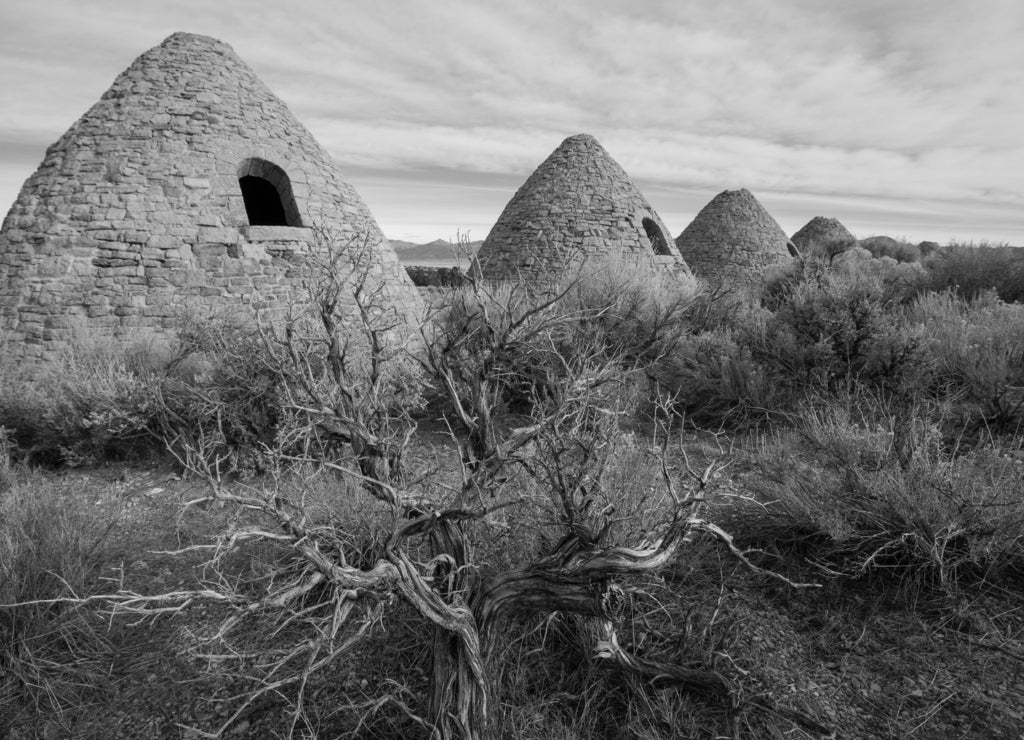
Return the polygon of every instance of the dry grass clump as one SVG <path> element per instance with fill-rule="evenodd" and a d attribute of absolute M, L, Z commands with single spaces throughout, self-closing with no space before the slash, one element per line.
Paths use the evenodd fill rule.
<path fill-rule="evenodd" d="M 15 462 L 14 458 L 15 452 L 15 444 L 12 439 L 11 431 L 0 425 L 0 497 L 13 486 L 14 482 Z"/>
<path fill-rule="evenodd" d="M 109 685 L 109 670 L 113 648 L 106 625 L 86 608 L 49 601 L 73 595 L 86 598 L 104 588 L 98 579 L 111 554 L 110 523 L 85 502 L 61 489 L 59 485 L 35 475 L 20 476 L 5 493 L 0 494 L 0 708 L 0 734 L 26 714 L 65 720 L 65 716 L 97 699 Z"/>
<path fill-rule="evenodd" d="M 751 485 L 759 504 L 751 507 L 742 531 L 751 539 L 784 549 L 795 548 L 832 571 L 846 575 L 887 574 L 902 583 L 935 587 L 952 596 L 966 583 L 995 582 L 1024 575 L 1024 457 L 1019 439 L 967 449 L 951 446 L 939 424 L 910 412 L 886 417 L 833 403 L 801 406 L 793 429 L 769 437 L 754 460 L 757 472 Z"/>

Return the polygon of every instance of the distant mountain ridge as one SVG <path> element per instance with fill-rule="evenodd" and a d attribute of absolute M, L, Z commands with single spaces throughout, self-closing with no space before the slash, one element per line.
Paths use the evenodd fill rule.
<path fill-rule="evenodd" d="M 456 252 L 468 248 L 475 255 L 483 241 L 481 240 L 473 241 L 457 246 L 445 239 L 437 239 L 431 242 L 422 244 L 396 239 L 390 239 L 390 244 L 403 264 L 419 264 L 423 262 L 444 262 L 453 264 L 459 259 L 466 261 L 466 255 Z"/>
<path fill-rule="evenodd" d="M 456 257 L 456 247 L 451 241 L 439 238 L 427 243 L 418 243 L 397 239 L 389 239 L 390 244 L 395 251 L 401 263 L 408 265 L 453 266 L 462 261 L 464 267 L 468 266 L 468 260 L 466 254 L 460 254 Z M 484 241 L 475 240 L 467 243 L 462 248 L 468 247 L 474 256 Z M 945 250 L 951 247 L 941 246 L 934 242 L 921 242 L 930 246 L 929 252 L 935 249 Z M 1021 249 L 1002 244 L 996 245 L 989 245 L 984 243 L 978 247 Z M 889 237 L 869 237 L 866 241 L 870 242 Z"/>

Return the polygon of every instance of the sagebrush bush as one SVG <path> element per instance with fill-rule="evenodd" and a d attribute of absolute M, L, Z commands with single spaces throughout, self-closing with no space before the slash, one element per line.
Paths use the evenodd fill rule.
<path fill-rule="evenodd" d="M 1004 303 L 993 291 L 981 293 L 969 300 L 951 290 L 941 293 L 927 293 L 920 296 L 906 311 L 906 321 L 917 329 L 927 356 L 929 381 L 925 387 L 935 396 L 955 400 L 964 411 L 967 419 L 982 423 L 1000 433 L 1016 433 L 1024 421 L 1024 305 Z"/>
<path fill-rule="evenodd" d="M 581 331 L 596 338 L 607 356 L 638 365 L 649 364 L 667 355 L 690 330 L 691 310 L 695 308 L 698 298 L 706 292 L 695 278 L 689 275 L 670 275 L 663 272 L 646 273 L 615 259 L 587 262 L 575 280 L 560 309 L 579 316 Z"/>
<path fill-rule="evenodd" d="M 660 385 L 677 399 L 676 406 L 697 424 L 734 428 L 786 414 L 809 393 L 834 392 L 866 386 L 888 395 L 913 395 L 929 368 L 920 327 L 903 319 L 903 307 L 919 292 L 922 269 L 917 263 L 901 263 L 887 257 L 852 261 L 804 258 L 767 275 L 760 306 L 733 311 L 720 330 L 702 331 L 691 326 L 691 332 L 653 372 Z"/>
<path fill-rule="evenodd" d="M 766 309 L 773 312 L 790 299 L 798 286 L 805 282 L 812 281 L 819 282 L 826 279 L 829 268 L 829 261 L 819 258 L 801 258 L 775 268 L 766 274 L 761 297 L 761 305 Z"/>
<path fill-rule="evenodd" d="M 939 423 L 927 418 L 867 415 L 838 402 L 800 408 L 794 431 L 780 433 L 765 444 L 756 460 L 757 474 L 751 479 L 762 505 L 753 508 L 742 527 L 751 539 L 802 549 L 846 573 L 889 572 L 904 581 L 938 586 L 952 595 L 965 580 L 996 580 L 1020 572 L 1024 562 L 1024 501 L 1018 493 L 1024 489 L 1024 460 L 1019 443 L 1010 448 L 990 446 L 967 450 L 949 449 Z"/>
<path fill-rule="evenodd" d="M 366 414 L 361 422 L 371 426 L 407 414 L 423 405 L 423 382 L 420 369 L 409 355 L 395 351 L 387 362 L 374 365 L 357 331 L 339 327 L 333 340 L 316 318 L 305 313 L 306 306 L 297 307 L 290 318 L 272 325 L 236 315 L 191 316 L 183 320 L 172 348 L 176 357 L 151 390 L 158 399 L 160 432 L 179 456 L 182 444 L 204 449 L 207 457 L 221 459 L 225 472 L 245 473 L 262 472 L 266 452 L 277 450 L 300 456 L 330 457 L 338 439 L 347 434 L 328 419 L 337 404 L 348 404 L 354 412 Z"/>
<path fill-rule="evenodd" d="M 921 250 L 918 245 L 884 236 L 874 236 L 859 240 L 859 246 L 869 251 L 874 258 L 888 257 L 902 263 L 909 262 L 920 262 L 922 257 Z"/>
<path fill-rule="evenodd" d="M 156 378 L 151 390 L 158 398 L 160 433 L 170 441 L 176 434 L 206 436 L 211 446 L 229 456 L 234 467 L 252 464 L 251 454 L 262 444 L 272 444 L 282 412 L 278 388 L 279 379 L 268 364 L 263 340 L 255 324 L 237 316 L 213 315 L 208 316 L 188 315 L 181 318 L 171 349 L 173 359 L 162 377 Z"/>
<path fill-rule="evenodd" d="M 778 382 L 796 389 L 833 389 L 859 383 L 903 386 L 916 361 L 919 348 L 915 337 L 901 329 L 898 323 L 899 304 L 910 291 L 899 271 L 895 273 L 885 269 L 861 269 L 845 266 L 825 270 L 819 265 L 808 268 L 800 280 L 773 294 L 774 312 L 759 331 L 747 331 L 746 339 L 756 360 L 764 365 Z"/>
<path fill-rule="evenodd" d="M 1013 248 L 1004 244 L 992 245 L 984 242 L 979 245 L 971 243 L 955 244 L 936 250 L 924 262 L 927 272 L 927 287 L 933 291 L 953 290 L 962 297 L 974 298 L 989 290 L 994 290 L 1002 300 L 1009 302 L 1024 302 L 1024 249 Z"/>
<path fill-rule="evenodd" d="M 838 264 L 837 272 L 858 276 L 863 279 L 878 282 L 882 293 L 887 301 L 903 304 L 909 302 L 926 286 L 926 273 L 920 263 L 901 261 L 885 256 L 874 259 Z"/>
<path fill-rule="evenodd" d="M 618 378 L 610 377 L 607 389 L 624 399 L 637 377 L 627 380 L 627 376 L 666 357 L 689 332 L 688 314 L 702 290 L 697 281 L 687 276 L 676 277 L 639 273 L 616 260 L 589 261 L 559 284 L 540 290 L 505 283 L 468 285 L 450 292 L 446 306 L 435 313 L 425 330 L 426 343 L 449 347 L 447 362 L 460 394 L 468 393 L 478 371 L 495 372 L 491 390 L 502 409 L 521 412 L 558 395 L 562 380 L 586 366 L 618 369 Z"/>
<path fill-rule="evenodd" d="M 746 340 L 747 333 L 758 330 L 751 326 L 744 331 L 742 341 L 732 330 L 719 330 L 692 335 L 681 341 L 674 351 L 652 370 L 659 387 L 672 399 L 673 408 L 692 423 L 702 427 L 738 429 L 765 421 L 777 404 L 779 393 L 766 367 L 755 359 Z"/>
<path fill-rule="evenodd" d="M 156 440 L 149 434 L 154 412 L 149 386 L 150 366 L 155 361 L 141 353 L 130 355 L 113 343 L 83 333 L 72 341 L 53 364 L 43 367 L 5 367 L 0 370 L 0 420 L 9 430 L 20 451 L 33 460 L 49 464 L 88 465 L 113 457 L 121 457 L 152 448 Z"/>
<path fill-rule="evenodd" d="M 829 264 L 842 254 L 858 247 L 858 242 L 854 237 L 847 238 L 813 239 L 800 248 L 800 260 L 819 260 Z"/>
<path fill-rule="evenodd" d="M 151 441 L 147 434 L 153 412 L 146 374 L 115 353 L 90 356 L 71 354 L 66 355 L 53 380 L 51 402 L 47 406 L 43 417 L 49 433 L 57 436 L 54 441 L 61 451 L 63 462 L 70 465 L 89 464 L 114 456 L 121 456 L 128 452 L 136 441 Z"/>
<path fill-rule="evenodd" d="M 736 328 L 753 315 L 757 315 L 760 310 L 760 290 L 755 300 L 745 292 L 733 290 L 723 285 L 713 288 L 705 287 L 690 304 L 683 317 L 683 323 L 690 334 L 698 334 L 719 330 L 731 330 Z M 788 268 L 776 268 L 769 273 L 775 276 Z"/>

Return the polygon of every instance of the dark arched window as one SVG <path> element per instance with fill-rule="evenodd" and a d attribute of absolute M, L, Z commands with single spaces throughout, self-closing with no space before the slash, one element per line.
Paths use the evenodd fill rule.
<path fill-rule="evenodd" d="M 292 192 L 290 180 L 284 170 L 268 161 L 254 158 L 244 161 L 238 170 L 239 184 L 242 194 L 249 224 L 260 226 L 282 226 L 301 227 L 302 223 Z"/>
<path fill-rule="evenodd" d="M 642 223 L 643 227 L 655 253 L 661 256 L 673 256 L 673 253 L 664 234 L 657 224 L 650 218 L 643 218 Z"/>
<path fill-rule="evenodd" d="M 272 183 L 257 176 L 247 175 L 239 179 L 247 215 L 250 225 L 288 226 L 284 208 L 279 193 Z"/>

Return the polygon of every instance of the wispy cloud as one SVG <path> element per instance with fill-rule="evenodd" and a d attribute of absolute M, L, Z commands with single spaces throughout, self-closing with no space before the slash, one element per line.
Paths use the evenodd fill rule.
<path fill-rule="evenodd" d="M 206 33 L 226 40 L 290 106 L 351 175 L 387 230 L 393 213 L 404 213 L 403 230 L 437 228 L 445 218 L 455 228 L 470 212 L 481 225 L 495 217 L 492 190 L 485 199 L 475 185 L 484 174 L 508 190 L 498 203 L 568 134 L 592 132 L 639 182 L 688 203 L 728 187 L 747 187 L 784 210 L 803 203 L 805 220 L 820 214 L 892 223 L 891 203 L 905 215 L 906 232 L 940 239 L 984 213 L 975 235 L 1024 243 L 1024 100 L 1018 79 L 1024 64 L 1024 7 L 1015 0 L 920 0 L 823 3 L 819 0 L 655 1 L 625 4 L 611 0 L 579 0 L 561 3 L 478 0 L 307 2 L 299 14 L 285 6 L 235 1 L 125 4 L 111 0 L 91 2 L 87 12 L 69 0 L 5 3 L 0 14 L 0 140 L 35 135 L 40 152 L 89 106 L 133 57 L 176 29 Z M 656 203 L 676 232 L 697 209 Z M 0 202 L 14 199 L 3 180 L 6 172 L 29 173 L 4 157 L 0 166 Z M 432 187 L 454 201 L 419 196 L 425 172 L 439 177 Z M 845 208 L 848 212 L 820 213 L 822 207 Z"/>

